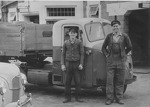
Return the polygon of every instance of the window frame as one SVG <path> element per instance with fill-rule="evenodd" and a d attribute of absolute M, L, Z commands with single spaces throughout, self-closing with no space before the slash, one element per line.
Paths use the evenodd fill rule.
<path fill-rule="evenodd" d="M 99 10 L 99 5 L 97 4 L 92 4 L 94 5 L 89 5 L 89 9 L 90 7 L 89 12 L 90 17 L 91 16 L 95 16 Z M 92 8 L 96 7 L 94 8 L 96 8 L 94 12 L 92 9 Z"/>
<path fill-rule="evenodd" d="M 46 8 L 47 14 L 47 16 L 50 17 L 54 17 L 58 16 L 62 17 L 65 16 L 70 17 L 75 16 L 76 12 L 75 9 L 76 11 L 75 7 L 48 7 Z"/>

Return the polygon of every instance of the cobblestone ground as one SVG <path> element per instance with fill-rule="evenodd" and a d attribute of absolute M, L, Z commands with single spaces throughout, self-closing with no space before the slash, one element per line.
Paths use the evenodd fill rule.
<path fill-rule="evenodd" d="M 105 104 L 105 96 L 102 92 L 98 91 L 84 90 L 81 95 L 82 99 L 84 102 L 81 103 L 75 102 L 74 97 L 74 93 L 72 96 L 72 102 L 65 104 L 61 103 L 64 99 L 64 88 L 60 87 L 45 87 L 33 85 L 27 85 L 27 87 L 26 92 L 30 92 L 32 93 L 33 103 L 33 107 L 105 107 L 105 106 L 107 107 Z M 108 107 L 111 107 L 150 107 L 150 74 L 144 73 L 145 74 L 140 74 L 139 73 L 135 74 L 137 77 L 137 81 L 129 85 L 124 95 L 123 101 L 126 103 L 123 105 L 119 105 L 116 103 L 114 103 Z"/>

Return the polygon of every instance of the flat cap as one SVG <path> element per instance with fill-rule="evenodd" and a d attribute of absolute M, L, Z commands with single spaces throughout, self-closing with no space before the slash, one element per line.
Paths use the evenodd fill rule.
<path fill-rule="evenodd" d="M 69 32 L 77 33 L 77 30 L 75 28 L 71 28 L 70 27 Z"/>
<path fill-rule="evenodd" d="M 114 24 L 118 24 L 121 25 L 120 21 L 116 20 L 114 20 L 111 22 L 111 26 L 116 25 Z"/>

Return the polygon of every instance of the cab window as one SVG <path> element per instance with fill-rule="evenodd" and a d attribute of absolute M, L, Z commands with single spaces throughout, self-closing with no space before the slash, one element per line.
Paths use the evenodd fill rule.
<path fill-rule="evenodd" d="M 75 26 L 65 26 L 64 29 L 64 41 L 69 39 L 69 30 L 72 28 L 76 29 L 77 33 L 77 38 L 80 39 L 80 32 L 79 27 Z"/>
<path fill-rule="evenodd" d="M 102 25 L 98 22 L 91 22 L 85 25 L 85 29 L 87 34 L 87 36 L 90 42 L 96 41 L 99 40 L 104 39 L 104 35 Z"/>

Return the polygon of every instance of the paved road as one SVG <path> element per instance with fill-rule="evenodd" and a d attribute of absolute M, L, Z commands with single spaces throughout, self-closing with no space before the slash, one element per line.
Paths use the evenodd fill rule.
<path fill-rule="evenodd" d="M 64 88 L 52 87 L 48 87 L 42 88 L 38 86 L 34 85 L 28 85 L 27 88 L 27 92 L 31 92 L 32 93 L 33 103 L 33 107 L 108 107 L 108 105 L 105 105 L 105 95 L 101 92 L 85 90 L 86 91 L 82 91 L 82 95 L 81 95 L 84 102 L 82 103 L 75 102 L 74 98 L 74 94 L 73 93 L 73 98 L 71 103 L 63 104 L 62 101 L 64 100 L 64 96 L 63 91 L 64 93 Z M 126 103 L 123 105 L 118 105 L 117 103 L 113 103 L 110 107 L 150 107 L 150 74 L 140 74 L 139 73 L 135 74 L 137 77 L 137 81 L 129 85 L 128 86 L 127 91 L 125 92 L 123 100 Z"/>

